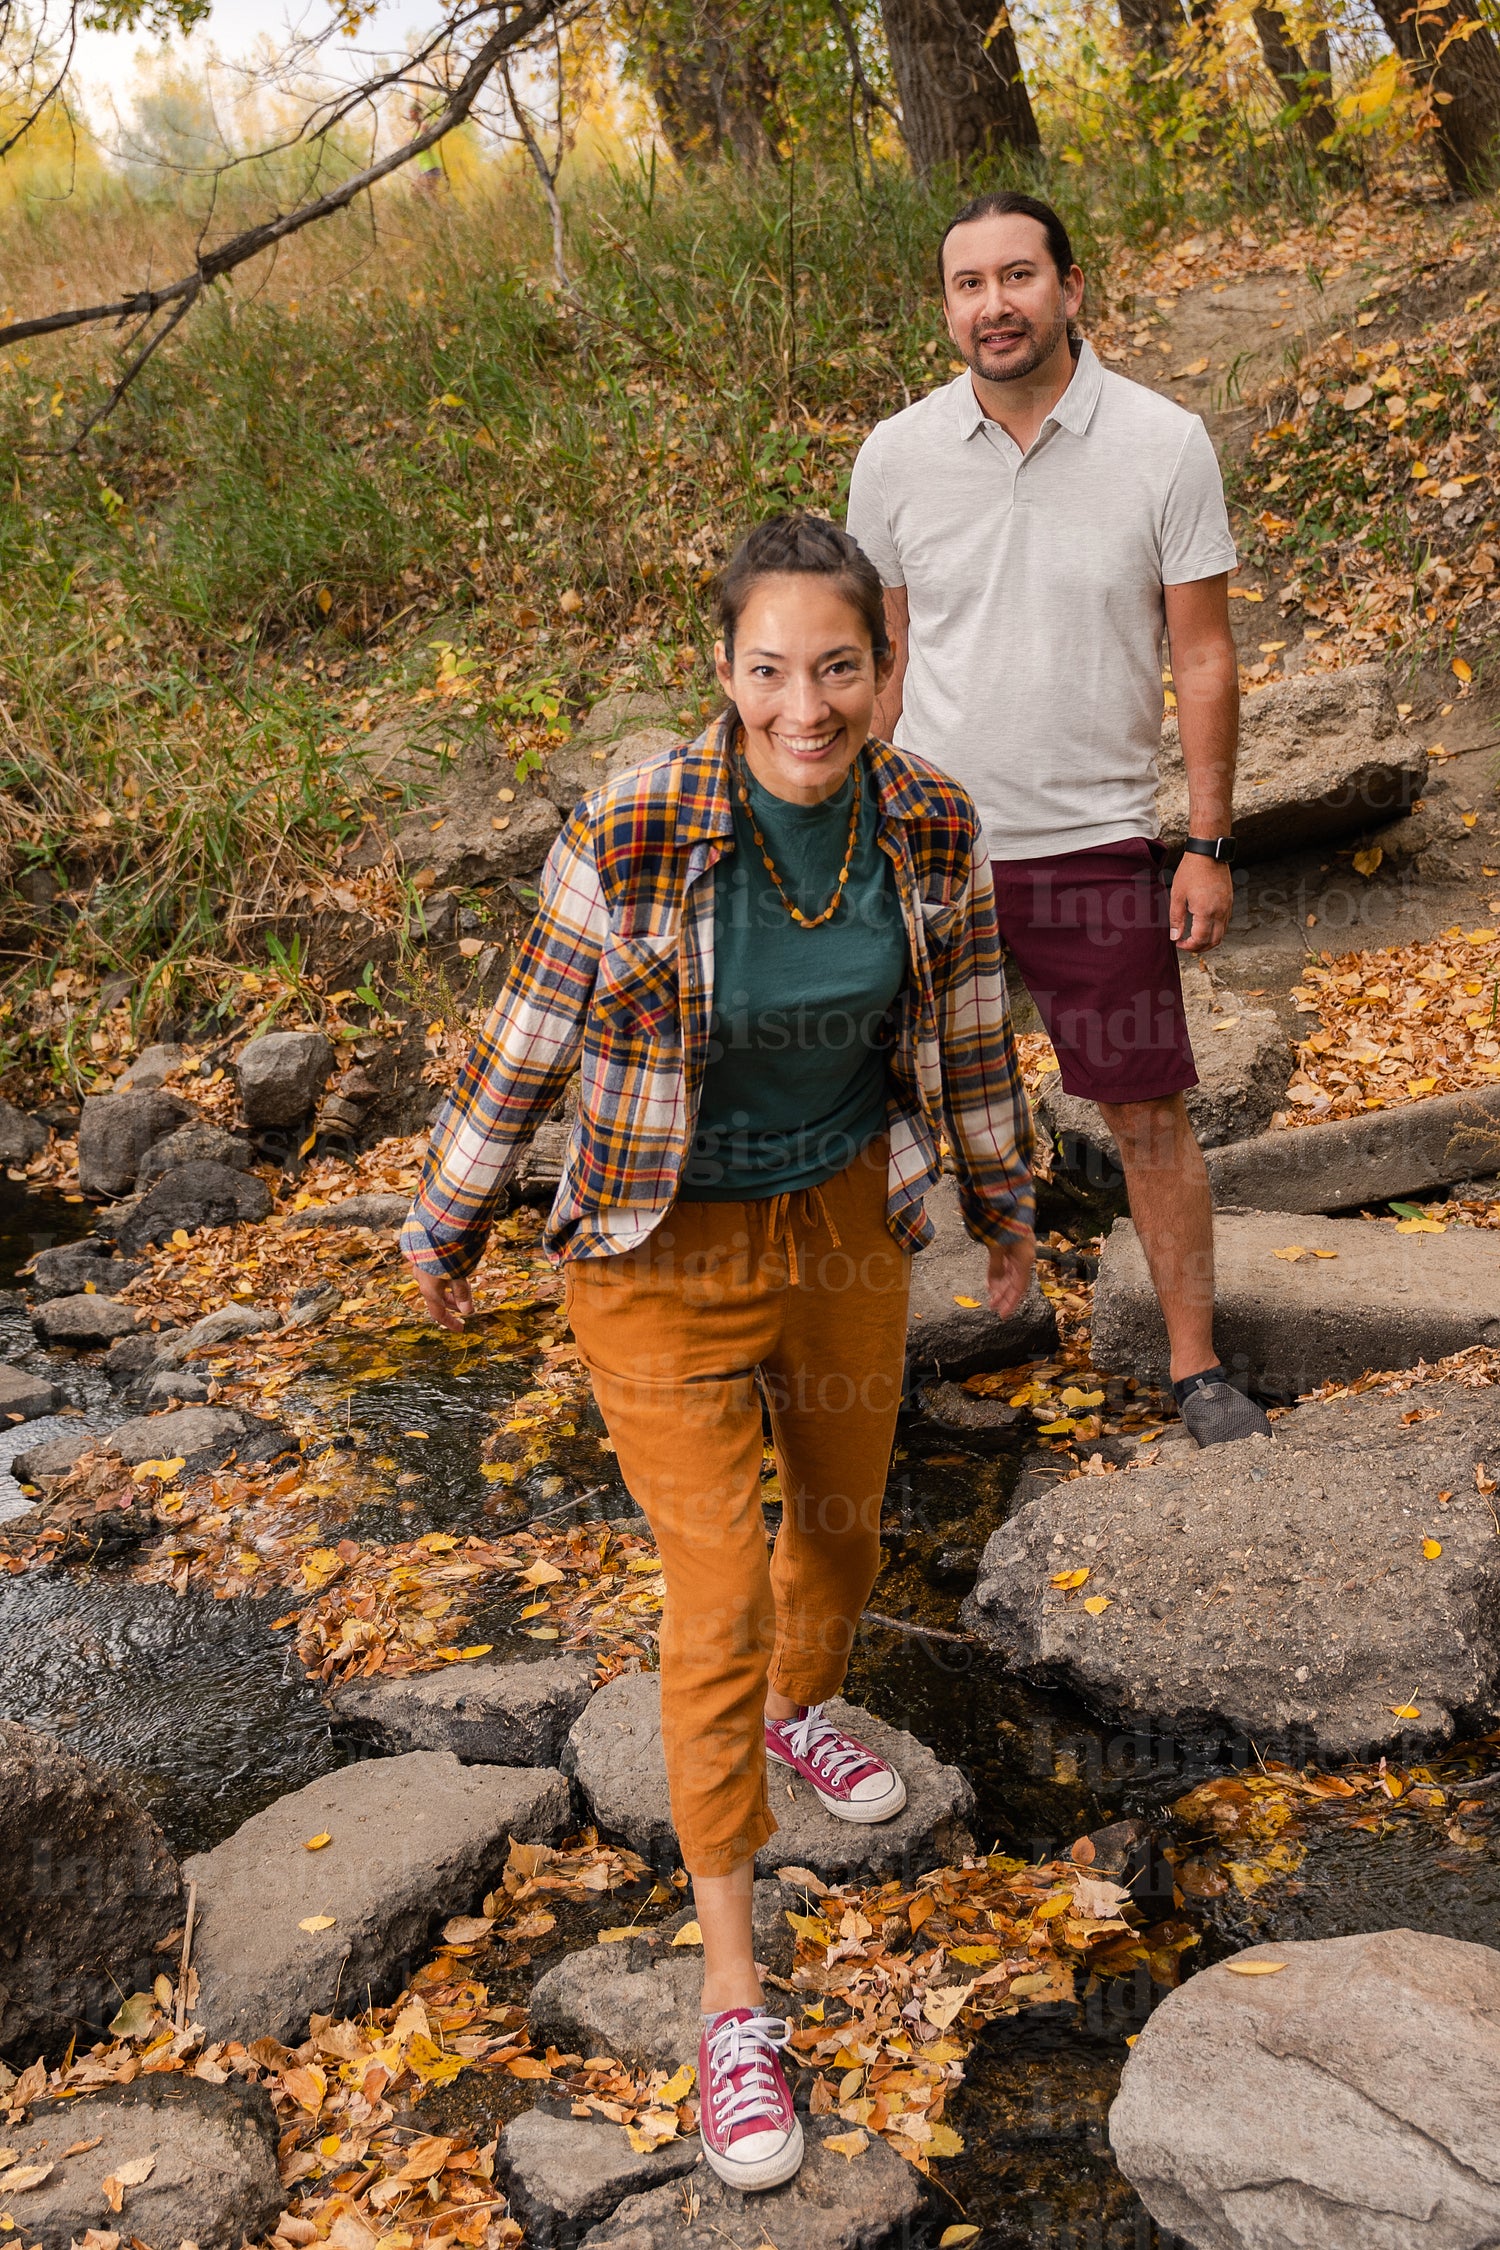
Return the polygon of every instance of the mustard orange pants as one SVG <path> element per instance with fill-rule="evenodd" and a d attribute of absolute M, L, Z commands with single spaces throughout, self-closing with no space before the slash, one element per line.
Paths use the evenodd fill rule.
<path fill-rule="evenodd" d="M 882 1138 L 821 1187 L 757 1202 L 678 1202 L 642 1249 L 612 1259 L 575 1261 L 566 1268 L 568 1314 L 627 1487 L 649 1521 L 663 1561 L 666 1596 L 660 1639 L 662 1734 L 673 1812 L 684 1865 L 692 1875 L 723 1875 L 748 1860 L 775 1831 L 767 1787 L 762 1715 L 768 1682 L 797 1703 L 819 1702 L 841 1688 L 858 1620 L 878 1572 L 880 1515 L 902 1382 L 910 1262 L 885 1225 L 887 1146 Z M 769 1556 L 761 1499 L 763 1395 L 769 1410 L 783 1505 L 782 1525 Z"/>

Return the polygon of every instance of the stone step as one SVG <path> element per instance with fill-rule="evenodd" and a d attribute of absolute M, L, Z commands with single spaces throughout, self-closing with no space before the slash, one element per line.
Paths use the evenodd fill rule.
<path fill-rule="evenodd" d="M 524 1766 L 557 1766 L 571 1729 L 593 1692 L 593 1663 L 582 1655 L 561 1655 L 530 1662 L 470 1662 L 459 1667 L 387 1680 L 359 1680 L 337 1691 L 336 1712 L 340 1720 L 357 1720 L 374 1730 L 383 1747 L 394 1751 L 447 1750 L 466 1763 Z"/>
<path fill-rule="evenodd" d="M 922 2176 L 878 2137 L 866 2135 L 863 2150 L 851 2157 L 826 2145 L 851 2130 L 836 2116 L 802 2119 L 806 2153 L 799 2173 L 783 2187 L 751 2195 L 727 2187 L 705 2164 L 692 2174 L 693 2196 L 684 2195 L 684 2183 L 671 2183 L 625 2199 L 612 2216 L 582 2236 L 583 2250 L 725 2250 L 725 2245 L 776 2244 L 779 2250 L 889 2250 L 910 2239 L 910 2229 L 927 2199 Z"/>
<path fill-rule="evenodd" d="M 838 1819 L 824 1809 L 809 1786 L 784 1767 L 771 1766 L 770 1805 L 779 1829 L 756 1856 L 757 1871 L 768 1875 L 786 1863 L 806 1867 L 828 1881 L 911 1875 L 961 1856 L 974 1845 L 963 1824 L 973 1808 L 973 1793 L 965 1777 L 912 1736 L 845 1702 L 831 1698 L 828 1713 L 896 1767 L 907 1786 L 907 1803 L 894 1820 L 867 1827 Z M 677 1855 L 660 1736 L 660 1681 L 655 1674 L 622 1675 L 598 1690 L 570 1732 L 569 1761 L 597 1822 L 655 1863 L 671 1863 Z"/>
<path fill-rule="evenodd" d="M 1276 1423 L 1276 1435 L 1207 1449 L 1173 1446 L 1120 1472 L 1030 1483 L 1030 1496 L 990 1538 L 964 1621 L 1021 1674 L 1079 1691 L 1096 1707 L 1174 1726 L 1211 1721 L 1230 1730 L 1230 1762 L 1259 1755 L 1353 1757 L 1450 1740 L 1460 1723 L 1484 1728 L 1500 1713 L 1500 1546 L 1489 1496 L 1477 1486 L 1500 1468 L 1500 1392 L 1431 1382 L 1394 1395 L 1369 1393 L 1297 1408 Z M 1081 1586 L 1059 1587 L 1057 1577 L 1087 1571 Z"/>
<path fill-rule="evenodd" d="M 1355 1118 L 1261 1133 L 1225 1148 L 1208 1151 L 1206 1161 L 1216 1206 L 1318 1212 L 1359 1209 L 1500 1171 L 1500 1085 L 1402 1103 Z"/>
<path fill-rule="evenodd" d="M 985 1303 L 986 1251 L 964 1228 L 956 1181 L 946 1175 L 926 1194 L 926 1211 L 935 1228 L 934 1240 L 914 1258 L 912 1274 L 907 1351 L 912 1374 L 957 1377 L 1045 1357 L 1057 1348 L 1058 1334 L 1054 1312 L 1034 1279 L 1016 1314 L 1001 1322 Z"/>
<path fill-rule="evenodd" d="M 195 2015 L 215 2038 L 300 2040 L 312 2011 L 329 2012 L 340 1993 L 351 2008 L 395 1993 L 419 1964 L 435 1921 L 474 1910 L 503 1870 L 510 1839 L 551 1842 L 568 1828 L 571 1806 L 568 1783 L 556 1770 L 465 1766 L 447 1752 L 416 1752 L 355 1764 L 326 1775 L 253 1816 L 227 1841 L 185 1863 L 183 1874 L 198 1884 L 198 1922 L 193 1954 L 201 1985 Z M 309 1851 L 308 1839 L 327 1833 L 331 1842 Z M 301 1923 L 326 1917 L 329 1926 L 309 1931 Z"/>
<path fill-rule="evenodd" d="M 1479 1343 L 1500 1343 L 1500 1234 L 1456 1226 L 1443 1234 L 1399 1233 L 1393 1221 L 1323 1218 L 1284 1211 L 1232 1211 L 1215 1215 L 1216 1339 L 1222 1363 L 1264 1396 L 1291 1399 L 1327 1380 L 1429 1362 Z M 1166 1332 L 1135 1227 L 1122 1219 L 1107 1237 L 1095 1287 L 1091 1347 L 1095 1366 L 1151 1383 L 1165 1382 L 1169 1370 Z M 1276 1254 L 1299 1246 L 1308 1254 L 1291 1261 Z"/>
<path fill-rule="evenodd" d="M 1167 2236 L 1230 2250 L 1316 2244 L 1319 2250 L 1431 2250 L 1500 2241 L 1500 2047 L 1500 1951 L 1446 1936 L 1395 1929 L 1314 1941 L 1258 1945 L 1191 1978 L 1162 2001 L 1133 2045 L 1109 2119 L 1110 2141 L 1121 2169 Z M 1276 1973 L 1237 1974 L 1261 1963 Z"/>
<path fill-rule="evenodd" d="M 609 2216 L 626 2196 L 649 2191 L 691 2170 L 702 2161 L 697 2135 L 640 2154 L 633 2150 L 622 2127 L 595 2116 L 584 2120 L 533 2108 L 512 2119 L 501 2134 L 496 2152 L 496 2173 L 508 2196 L 511 2214 L 524 2227 L 527 2242 L 542 2250 L 571 2250 L 585 2230 Z"/>
<path fill-rule="evenodd" d="M 277 2173 L 277 2118 L 268 2094 L 258 2086 L 233 2082 L 219 2087 L 177 2072 L 148 2077 L 33 2111 L 30 2123 L 8 2135 L 21 2150 L 20 2166 L 51 2165 L 49 2177 L 13 2197 L 14 2241 L 43 2250 L 68 2250 L 71 2244 L 131 2241 L 166 2246 L 190 2241 L 203 2250 L 235 2250 L 270 2233 L 287 2202 Z M 145 2158 L 153 2160 L 149 2178 L 125 2189 L 118 2217 L 111 2217 L 102 2183 Z M 0 2214 L 7 2210 L 5 2175 L 0 2173 Z"/>
<path fill-rule="evenodd" d="M 644 2068 L 672 2070 L 696 2058 L 699 2036 L 703 1957 L 700 1948 L 672 1946 L 671 1936 L 689 1916 L 686 1912 L 631 1939 L 570 1953 L 539 1977 L 530 2002 L 533 2026 L 566 2042 L 581 2041 L 584 2053 L 606 2053 Z M 802 1895 L 765 1878 L 753 1886 L 754 1956 L 777 1976 L 790 1976 L 794 1946 L 785 1912 L 803 1907 Z"/>

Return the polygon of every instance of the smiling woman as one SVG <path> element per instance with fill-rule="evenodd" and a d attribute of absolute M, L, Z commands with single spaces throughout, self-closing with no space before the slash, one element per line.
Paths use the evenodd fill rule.
<path fill-rule="evenodd" d="M 869 736 L 874 698 L 890 667 L 877 573 L 853 540 L 829 521 L 803 515 L 772 519 L 747 537 L 724 574 L 716 666 L 730 706 L 700 739 L 635 767 L 578 807 L 548 861 L 539 915 L 437 1131 L 403 1241 L 432 1316 L 457 1328 L 473 1306 L 467 1281 L 518 1152 L 581 1062 L 580 1096 L 547 1239 L 566 1269 L 568 1314 L 626 1484 L 652 1525 L 667 1586 L 660 1640 L 662 1736 L 675 1823 L 703 1934 L 705 2024 L 698 2062 L 706 2159 L 732 2185 L 767 2189 L 797 2171 L 803 2143 L 778 2055 L 789 2028 L 765 2008 L 751 1932 L 754 1855 L 774 1832 L 767 1761 L 794 1770 L 835 1818 L 868 1825 L 894 1818 L 907 1798 L 900 1775 L 828 1717 L 878 1565 L 880 1512 L 902 1384 L 911 1253 L 932 1237 L 921 1199 L 939 1175 L 939 1131 L 950 1147 L 970 1233 L 988 1249 L 990 1302 L 1002 1318 L 1018 1305 L 1032 1266 L 1031 1130 L 1009 1025 L 989 869 L 974 805 L 958 784 Z M 767 1559 L 761 1492 L 763 1406 L 769 1410 L 784 1506 L 775 1552 Z"/>

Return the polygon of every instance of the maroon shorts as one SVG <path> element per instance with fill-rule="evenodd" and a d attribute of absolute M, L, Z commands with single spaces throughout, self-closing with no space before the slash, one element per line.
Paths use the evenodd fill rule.
<path fill-rule="evenodd" d="M 1161 845 L 1136 837 L 1049 857 L 992 863 L 999 929 L 1022 980 L 1035 1001 L 1058 1057 L 1064 1091 L 1100 1103 L 1127 1103 L 1164 1098 L 1198 1084 L 1185 1016 L 1177 952 L 1168 935 L 1169 897 Z"/>

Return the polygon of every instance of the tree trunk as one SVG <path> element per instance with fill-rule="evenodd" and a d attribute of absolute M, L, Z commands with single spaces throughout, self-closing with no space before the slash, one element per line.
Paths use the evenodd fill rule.
<path fill-rule="evenodd" d="M 1463 23 L 1476 23 L 1478 0 L 1448 0 L 1443 7 L 1424 5 L 1419 17 L 1409 0 L 1376 0 L 1381 21 L 1398 54 L 1408 63 L 1419 82 L 1430 88 L 1438 110 L 1437 144 L 1448 183 L 1454 194 L 1469 194 L 1486 185 L 1494 172 L 1500 142 L 1500 45 L 1482 21 L 1468 38 L 1450 38 Z"/>
<path fill-rule="evenodd" d="M 1180 0 L 1119 0 L 1120 21 L 1135 61 L 1158 68 L 1171 58 L 1178 33 L 1184 28 L 1185 20 Z"/>
<path fill-rule="evenodd" d="M 1331 90 L 1327 31 L 1320 32 L 1316 43 L 1323 60 L 1305 61 L 1291 36 L 1289 26 L 1279 7 L 1261 4 L 1254 9 L 1254 20 L 1266 66 L 1275 80 L 1288 107 L 1297 110 L 1296 123 L 1315 160 L 1325 160 L 1321 144 L 1335 132 L 1338 122 L 1328 97 Z"/>
<path fill-rule="evenodd" d="M 902 129 L 915 170 L 924 177 L 947 165 L 966 171 L 1008 152 L 1040 153 L 1040 137 L 1023 77 L 1015 38 L 1002 0 L 881 0 L 882 14 L 902 109 Z"/>
<path fill-rule="evenodd" d="M 767 53 L 763 34 L 764 20 L 746 0 L 694 0 L 688 8 L 654 12 L 643 20 L 637 35 L 648 84 L 668 146 L 679 164 L 717 160 L 728 150 L 751 169 L 777 156 L 772 120 L 778 91 L 778 74 Z"/>

